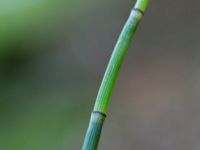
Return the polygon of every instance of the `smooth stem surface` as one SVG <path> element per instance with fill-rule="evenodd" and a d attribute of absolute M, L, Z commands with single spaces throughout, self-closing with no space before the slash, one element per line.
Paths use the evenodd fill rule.
<path fill-rule="evenodd" d="M 148 2 L 148 0 L 138 0 L 135 6 L 132 10 L 130 15 L 123 29 L 117 42 L 110 60 L 103 78 L 97 97 L 93 112 L 91 116 L 89 127 L 87 131 L 84 143 L 82 150 L 96 150 L 98 145 L 104 120 L 105 120 L 106 115 L 105 115 L 107 110 L 111 94 L 115 83 L 122 63 L 125 55 L 131 42 L 140 21 L 147 6 Z"/>
<path fill-rule="evenodd" d="M 145 12 L 146 9 L 149 2 L 149 0 L 137 0 L 135 7 L 135 8 L 139 9 L 144 12 Z"/>
<path fill-rule="evenodd" d="M 105 113 L 106 113 L 108 106 L 113 87 L 117 78 L 119 70 L 123 61 L 125 55 L 127 51 L 132 39 L 137 27 L 139 22 L 142 17 L 142 13 L 137 10 L 133 9 L 127 22 L 124 27 L 121 34 L 115 47 L 112 55 L 107 68 L 98 93 L 96 103 L 94 109 L 95 111 L 99 111 Z"/>
<path fill-rule="evenodd" d="M 94 109 L 94 111 L 99 111 L 105 113 L 106 113 L 108 106 L 113 87 L 117 78 L 119 70 L 123 61 L 125 55 L 131 42 L 131 41 L 139 23 L 147 6 L 148 2 L 148 0 L 138 0 L 128 19 L 123 29 L 115 47 L 112 55 L 108 65 L 103 79 L 98 93 Z"/>

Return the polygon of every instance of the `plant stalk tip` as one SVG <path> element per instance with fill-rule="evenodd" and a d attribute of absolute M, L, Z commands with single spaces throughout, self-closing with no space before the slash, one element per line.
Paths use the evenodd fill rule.
<path fill-rule="evenodd" d="M 145 12 L 146 9 L 149 2 L 149 0 L 137 0 L 135 7 L 135 8 L 139 9 L 143 12 Z"/>

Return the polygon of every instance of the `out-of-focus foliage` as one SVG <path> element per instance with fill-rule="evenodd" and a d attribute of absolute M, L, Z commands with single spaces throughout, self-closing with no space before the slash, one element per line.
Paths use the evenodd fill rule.
<path fill-rule="evenodd" d="M 50 0 L 0 0 L 0 22 L 1 20 L 0 27 L 0 58 L 3 59 L 7 56 L 19 53 L 22 55 L 25 53 L 30 53 L 32 50 L 24 50 L 23 47 L 19 47 L 22 45 L 25 45 L 26 43 L 31 41 L 38 40 L 38 36 L 46 36 L 41 34 L 49 31 L 54 29 L 56 24 L 65 19 L 66 21 L 72 17 L 75 17 L 81 13 L 88 11 L 91 7 L 90 0 L 86 0 L 82 6 L 82 1 L 78 0 L 56 0 L 58 1 Z"/>
<path fill-rule="evenodd" d="M 87 5 L 91 0 L 84 1 L 85 5 L 81 5 L 83 1 L 73 0 L 56 0 L 0 0 L 0 76 L 0 127 L 0 149 L 7 150 L 52 150 L 65 149 L 73 146 L 77 142 L 82 140 L 76 137 L 84 136 L 84 132 L 79 129 L 83 120 L 81 116 L 76 117 L 80 111 L 76 113 L 77 106 L 82 110 L 86 109 L 82 102 L 78 100 L 84 96 L 89 94 L 88 88 L 82 87 L 80 89 L 73 85 L 72 81 L 73 72 L 70 74 L 71 63 L 67 66 L 64 62 L 62 70 L 58 69 L 58 74 L 54 73 L 56 68 L 55 64 L 49 64 L 51 60 L 52 51 L 60 51 L 59 44 L 66 44 L 68 49 L 69 42 L 59 41 L 67 35 L 68 37 L 68 27 L 74 19 L 78 19 L 80 15 L 91 11 L 92 5 Z M 68 59 L 66 54 L 62 59 Z M 64 35 L 62 30 L 66 30 Z M 55 61 L 60 61 L 59 58 Z M 69 50 L 65 49 L 67 53 Z M 80 90 L 77 95 L 78 89 Z"/>
<path fill-rule="evenodd" d="M 0 150 L 80 150 L 88 123 L 90 115 L 103 73 L 119 33 L 129 13 L 134 2 L 121 0 L 104 0 L 98 1 L 89 0 L 0 0 Z M 200 96 L 199 91 L 200 87 L 199 52 L 199 22 L 200 0 L 185 0 L 169 1 L 151 1 L 150 5 L 138 30 L 132 46 L 129 50 L 123 66 L 112 97 L 100 144 L 100 149 L 111 150 L 130 150 L 134 149 L 143 150 L 151 149 L 156 150 L 194 150 L 199 149 L 200 113 Z"/>

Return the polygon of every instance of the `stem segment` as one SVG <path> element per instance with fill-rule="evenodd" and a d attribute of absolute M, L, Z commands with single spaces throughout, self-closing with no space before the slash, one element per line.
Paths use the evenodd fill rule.
<path fill-rule="evenodd" d="M 86 134 L 85 140 L 83 145 L 82 150 L 96 150 L 97 148 L 100 137 L 103 124 L 105 119 L 109 101 L 111 96 L 112 90 L 116 81 L 119 71 L 125 55 L 131 42 L 140 21 L 148 4 L 148 0 L 137 0 L 135 7 L 133 8 L 127 21 L 121 33 L 117 42 L 110 60 L 103 78 L 97 97 L 93 112 L 91 116 L 89 127 Z"/>

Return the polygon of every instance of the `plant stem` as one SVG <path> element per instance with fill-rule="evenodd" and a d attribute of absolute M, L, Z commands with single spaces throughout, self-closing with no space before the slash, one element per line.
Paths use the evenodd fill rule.
<path fill-rule="evenodd" d="M 97 97 L 93 112 L 91 116 L 91 117 L 88 129 L 86 134 L 84 143 L 82 149 L 83 150 L 96 150 L 99 142 L 100 137 L 103 124 L 105 119 L 109 101 L 110 101 L 110 97 L 115 83 L 122 63 L 125 55 L 131 42 L 140 21 L 148 4 L 148 0 L 137 0 L 135 7 L 133 8 L 127 21 L 121 33 L 117 42 L 110 60 L 103 78 Z"/>

